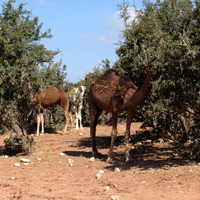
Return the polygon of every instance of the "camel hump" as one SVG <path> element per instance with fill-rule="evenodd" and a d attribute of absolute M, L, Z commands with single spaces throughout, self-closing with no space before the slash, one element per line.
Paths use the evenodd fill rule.
<path fill-rule="evenodd" d="M 97 85 L 101 87 L 109 85 L 111 82 L 112 81 L 119 78 L 118 72 L 113 69 L 108 69 L 104 74 L 104 75 L 100 77 L 91 83 L 91 86 L 96 85 Z"/>
<path fill-rule="evenodd" d="M 113 69 L 108 69 L 103 76 L 108 77 L 116 76 L 117 75 L 118 76 L 119 75 L 117 71 Z"/>
<path fill-rule="evenodd" d="M 123 87 L 127 89 L 131 87 L 135 89 L 137 88 L 133 83 L 130 78 L 124 75 L 122 75 L 120 76 L 116 70 L 112 69 L 108 69 L 103 76 L 104 79 L 106 79 L 113 82 L 111 83 L 117 86 L 117 88 L 119 87 Z"/>
<path fill-rule="evenodd" d="M 54 87 L 56 89 L 60 91 L 61 91 L 60 87 L 58 86 L 53 86 L 52 89 Z"/>

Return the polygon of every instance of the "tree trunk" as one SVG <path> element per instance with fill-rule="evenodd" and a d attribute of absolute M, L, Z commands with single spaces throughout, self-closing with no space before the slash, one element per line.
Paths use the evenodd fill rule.
<path fill-rule="evenodd" d="M 19 139 L 20 142 L 21 140 L 22 147 L 21 145 L 22 151 L 23 154 L 28 154 L 30 153 L 30 149 L 27 143 L 27 135 L 22 133 L 21 129 L 20 128 L 17 124 L 12 123 L 7 115 L 3 114 L 4 115 L 0 115 L 0 120 L 2 125 L 4 125 L 9 128 L 13 129 L 16 134 L 18 139 Z"/>

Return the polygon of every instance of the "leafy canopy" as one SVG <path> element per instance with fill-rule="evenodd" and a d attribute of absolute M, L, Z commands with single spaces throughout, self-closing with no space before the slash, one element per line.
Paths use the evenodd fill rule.
<path fill-rule="evenodd" d="M 16 0 L 8 0 L 8 2 L 2 4 L 2 13 L 0 13 L 0 74 L 1 72 L 0 81 L 0 96 L 1 102 L 0 109 L 0 113 L 6 113 L 12 121 L 12 123 L 16 124 L 21 128 L 22 132 L 26 133 L 28 129 L 28 119 L 34 108 L 34 95 L 41 87 L 45 87 L 51 83 L 58 85 L 58 86 L 65 83 L 66 65 L 61 68 L 62 62 L 54 64 L 53 61 L 54 56 L 61 52 L 58 50 L 54 51 L 52 50 L 48 50 L 42 42 L 42 39 L 52 37 L 50 28 L 44 32 L 41 31 L 43 23 L 39 23 L 38 17 L 33 17 L 31 12 L 25 9 L 26 4 L 22 3 L 17 6 L 15 4 Z"/>
<path fill-rule="evenodd" d="M 147 1 L 143 1 L 145 10 L 136 10 L 137 16 L 133 22 L 124 29 L 122 36 L 122 43 L 116 51 L 119 58 L 115 65 L 118 70 L 127 75 L 140 87 L 144 79 L 144 68 L 150 68 L 157 73 L 157 79 L 154 83 L 152 91 L 150 96 L 146 102 L 139 110 L 139 114 L 142 120 L 146 122 L 148 126 L 151 126 L 160 133 L 171 133 L 175 134 L 179 133 L 184 134 L 188 138 L 189 134 L 193 134 L 195 127 L 199 126 L 196 120 L 199 116 L 200 88 L 200 67 L 199 63 L 200 57 L 200 5 L 199 1 L 181 0 L 166 0 L 162 1 L 158 0 L 154 3 Z M 125 9 L 121 9 L 124 16 L 128 16 L 123 13 Z"/>

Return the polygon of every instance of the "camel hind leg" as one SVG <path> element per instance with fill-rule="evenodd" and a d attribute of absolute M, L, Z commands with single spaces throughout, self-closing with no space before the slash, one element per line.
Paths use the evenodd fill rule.
<path fill-rule="evenodd" d="M 96 128 L 98 121 L 98 119 L 102 112 L 102 110 L 94 105 L 90 103 L 89 106 L 90 123 L 90 134 L 92 141 L 92 157 L 93 155 L 96 159 L 97 158 L 99 154 L 97 149 L 96 146 Z"/>
<path fill-rule="evenodd" d="M 40 123 L 41 125 L 41 129 L 42 127 L 41 132 L 40 136 L 41 135 L 45 134 L 44 133 L 44 120 L 43 113 L 38 113 L 37 116 L 37 129 L 36 136 L 39 136 L 40 129 L 39 131 L 40 127 Z"/>
<path fill-rule="evenodd" d="M 72 132 L 72 131 L 74 124 L 74 118 L 72 113 L 70 111 L 69 114 L 69 120 L 71 132 Z"/>
<path fill-rule="evenodd" d="M 65 117 L 66 121 L 65 126 L 63 130 L 63 134 L 65 134 L 67 130 L 69 122 L 71 121 L 70 118 L 71 120 L 71 116 L 67 110 L 64 110 Z M 71 128 L 72 130 L 72 125 Z"/>
<path fill-rule="evenodd" d="M 63 130 L 63 134 L 65 134 L 67 130 L 70 120 L 71 115 L 69 113 L 69 101 L 68 96 L 65 96 L 65 98 L 61 98 L 60 102 L 60 106 L 62 107 L 65 117 L 66 123 L 65 121 L 65 126 Z M 72 125 L 71 128 L 72 130 Z"/>

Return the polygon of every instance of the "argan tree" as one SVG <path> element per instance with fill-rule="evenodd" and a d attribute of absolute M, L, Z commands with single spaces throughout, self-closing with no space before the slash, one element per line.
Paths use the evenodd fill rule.
<path fill-rule="evenodd" d="M 200 2 L 187 0 L 157 0 L 154 4 L 149 1 L 143 1 L 144 5 L 144 10 L 137 10 L 137 16 L 133 22 L 127 26 L 122 35 L 122 43 L 116 51 L 119 58 L 116 64 L 116 68 L 123 73 L 126 74 L 135 81 L 136 85 L 140 85 L 144 75 L 144 68 L 150 68 L 157 73 L 157 81 L 155 81 L 151 95 L 148 100 L 146 105 L 142 106 L 139 111 L 139 116 L 147 125 L 152 127 L 157 134 L 162 134 L 162 136 L 171 135 L 175 139 L 186 141 L 196 134 L 199 139 L 199 124 L 200 82 L 200 67 L 199 63 L 200 57 Z"/>
<path fill-rule="evenodd" d="M 46 32 L 41 32 L 42 25 L 38 21 L 38 17 L 33 17 L 31 12 L 25 9 L 25 4 L 22 3 L 15 9 L 15 0 L 10 0 L 6 3 L 3 3 L 2 8 L 2 13 L 0 13 L 0 90 L 0 118 L 1 124 L 13 129 L 17 133 L 17 137 L 22 140 L 23 146 L 22 150 L 27 154 L 29 151 L 26 142 L 28 126 L 28 120 L 34 108 L 36 93 L 40 88 L 40 86 L 46 84 L 43 82 L 44 72 L 44 65 L 49 66 L 54 56 L 58 54 L 59 50 L 55 51 L 47 50 L 40 40 L 46 38 L 51 38 L 52 36 L 49 28 Z M 45 72 L 47 72 L 47 68 Z"/>

